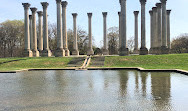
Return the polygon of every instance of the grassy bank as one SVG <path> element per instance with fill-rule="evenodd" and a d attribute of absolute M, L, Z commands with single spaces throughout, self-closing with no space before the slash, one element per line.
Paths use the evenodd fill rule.
<path fill-rule="evenodd" d="M 147 55 L 141 56 L 137 55 L 133 56 L 126 56 L 118 57 L 120 56 L 105 57 L 105 66 L 103 67 L 141 67 L 147 69 L 178 69 L 187 70 L 188 72 L 188 54 L 171 54 L 169 55 Z"/>
<path fill-rule="evenodd" d="M 67 58 L 58 57 L 54 58 L 56 57 L 49 57 L 51 58 L 45 57 L 42 57 L 38 58 L 0 58 L 0 71 L 10 71 L 23 69 L 27 69 L 42 68 L 65 68 L 70 60 L 72 60 L 72 58 L 69 58 L 65 57 Z"/>

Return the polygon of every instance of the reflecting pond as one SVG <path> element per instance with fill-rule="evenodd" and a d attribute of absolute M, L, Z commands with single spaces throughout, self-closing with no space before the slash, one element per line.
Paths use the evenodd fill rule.
<path fill-rule="evenodd" d="M 123 111 L 130 110 L 137 111 L 135 110 L 148 111 L 155 110 L 159 111 L 178 110 L 188 110 L 187 99 L 188 101 L 188 76 L 176 73 L 162 72 L 143 72 L 123 70 L 111 70 L 107 71 L 97 70 L 91 71 L 38 71 L 22 72 L 14 74 L 0 74 L 0 110 L 11 111 L 58 111 L 56 110 L 65 111 Z"/>

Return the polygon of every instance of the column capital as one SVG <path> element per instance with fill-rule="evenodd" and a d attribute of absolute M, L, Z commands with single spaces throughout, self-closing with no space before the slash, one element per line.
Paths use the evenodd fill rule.
<path fill-rule="evenodd" d="M 165 3 L 166 5 L 167 0 L 159 0 L 162 2 L 160 3 Z"/>
<path fill-rule="evenodd" d="M 141 5 L 142 4 L 146 4 L 146 1 L 148 0 L 140 0 Z"/>
<path fill-rule="evenodd" d="M 37 9 L 38 8 L 33 7 L 31 8 L 30 8 L 32 12 L 32 13 L 36 13 Z"/>
<path fill-rule="evenodd" d="M 125 0 L 119 0 L 120 6 L 122 2 L 123 1 L 127 1 Z"/>
<path fill-rule="evenodd" d="M 36 12 L 38 13 L 38 16 L 43 16 L 43 12 L 41 11 Z"/>
<path fill-rule="evenodd" d="M 32 15 L 29 15 L 29 19 L 32 19 Z"/>
<path fill-rule="evenodd" d="M 150 15 L 153 15 L 153 11 L 151 10 L 149 11 Z"/>
<path fill-rule="evenodd" d="M 73 18 L 74 17 L 77 17 L 78 14 L 76 13 L 72 13 Z"/>
<path fill-rule="evenodd" d="M 156 3 L 156 7 L 159 8 L 161 8 L 161 3 Z"/>
<path fill-rule="evenodd" d="M 139 14 L 139 11 L 135 11 L 133 12 L 135 16 Z"/>
<path fill-rule="evenodd" d="M 103 16 L 106 17 L 107 16 L 107 12 L 102 12 Z"/>
<path fill-rule="evenodd" d="M 169 14 L 170 16 L 171 11 L 172 10 L 168 10 L 166 11 L 168 16 Z"/>
<path fill-rule="evenodd" d="M 119 17 L 121 13 L 122 12 L 118 12 Z"/>
<path fill-rule="evenodd" d="M 22 4 L 25 9 L 29 9 L 30 5 L 29 3 L 22 3 Z"/>
<path fill-rule="evenodd" d="M 47 8 L 49 5 L 49 3 L 47 2 L 41 2 L 41 6 L 42 4 L 43 8 Z"/>
<path fill-rule="evenodd" d="M 65 7 L 65 9 L 68 4 L 68 2 L 66 1 L 62 1 L 61 3 L 62 7 Z"/>
<path fill-rule="evenodd" d="M 61 0 L 56 0 L 56 3 L 61 3 Z"/>
<path fill-rule="evenodd" d="M 157 7 L 153 7 L 152 10 L 154 12 L 158 11 L 157 10 Z"/>
<path fill-rule="evenodd" d="M 88 17 L 92 17 L 92 13 L 87 13 Z"/>

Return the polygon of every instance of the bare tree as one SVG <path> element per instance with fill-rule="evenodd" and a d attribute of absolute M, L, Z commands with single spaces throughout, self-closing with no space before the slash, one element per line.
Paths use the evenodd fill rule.
<path fill-rule="evenodd" d="M 172 40 L 171 45 L 171 53 L 188 53 L 188 34 L 183 34 L 179 36 Z"/>
<path fill-rule="evenodd" d="M 118 27 L 112 27 L 108 29 L 108 33 L 109 31 L 108 36 L 108 45 L 109 53 L 110 55 L 117 54 L 118 54 L 118 45 L 119 41 L 118 43 L 119 39 L 119 32 Z"/>

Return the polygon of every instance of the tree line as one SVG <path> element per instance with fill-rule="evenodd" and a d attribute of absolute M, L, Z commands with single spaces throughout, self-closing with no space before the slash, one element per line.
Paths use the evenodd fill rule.
<path fill-rule="evenodd" d="M 0 57 L 21 57 L 23 56 L 24 44 L 24 22 L 21 20 L 7 20 L 7 21 L 0 23 Z M 112 55 L 118 54 L 119 44 L 119 28 L 117 27 L 112 27 L 108 29 L 108 44 L 109 54 Z M 188 53 L 188 34 L 183 34 L 172 40 L 171 44 L 172 50 L 171 48 L 171 53 Z M 78 39 L 78 45 L 79 51 L 81 55 L 85 55 L 86 54 L 89 40 L 87 31 L 83 30 L 82 28 L 78 27 L 77 33 Z M 53 54 L 56 49 L 57 47 L 56 41 L 57 35 L 57 25 L 53 23 L 48 23 L 49 27 L 48 31 L 49 35 L 49 47 Z M 72 29 L 68 29 L 67 33 L 68 39 L 68 47 L 70 51 L 71 54 L 73 50 L 73 42 L 74 40 L 73 35 L 73 31 Z M 130 51 L 130 53 L 133 51 L 134 47 L 134 37 L 130 37 L 127 41 L 127 45 Z M 93 48 L 95 54 L 102 54 L 102 47 L 96 47 L 94 44 Z"/>

